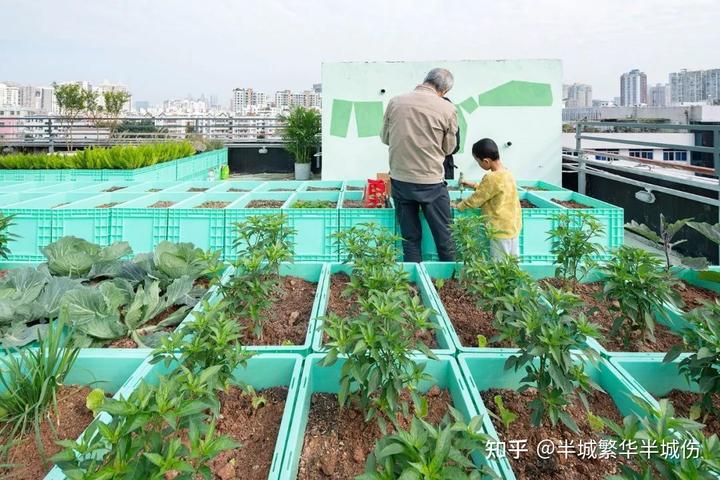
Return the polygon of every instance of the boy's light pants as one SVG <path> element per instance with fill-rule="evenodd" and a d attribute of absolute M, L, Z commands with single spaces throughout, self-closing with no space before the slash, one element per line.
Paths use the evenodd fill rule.
<path fill-rule="evenodd" d="M 508 255 L 519 257 L 519 236 L 514 238 L 506 239 L 493 239 L 490 245 L 492 259 L 501 259 L 503 256 Z"/>

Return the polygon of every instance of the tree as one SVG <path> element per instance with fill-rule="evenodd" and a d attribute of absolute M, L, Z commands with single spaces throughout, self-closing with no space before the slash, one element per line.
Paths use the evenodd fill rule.
<path fill-rule="evenodd" d="M 118 118 L 117 118 L 130 98 L 130 93 L 123 91 L 105 91 L 103 95 L 105 106 L 105 110 L 110 121 L 110 135 L 112 138 L 117 130 L 118 122 Z"/>
<path fill-rule="evenodd" d="M 288 115 L 280 118 L 286 122 L 281 134 L 285 144 L 285 149 L 293 155 L 296 163 L 310 163 L 312 159 L 312 155 L 318 144 L 318 136 L 321 131 L 321 121 L 320 114 L 314 109 L 298 106 L 291 111 Z"/>
<path fill-rule="evenodd" d="M 72 146 L 73 127 L 75 121 L 86 108 L 87 97 L 85 91 L 79 83 L 72 83 L 60 85 L 53 83 L 54 88 L 60 115 L 68 120 L 69 124 L 67 142 L 68 151 Z"/>

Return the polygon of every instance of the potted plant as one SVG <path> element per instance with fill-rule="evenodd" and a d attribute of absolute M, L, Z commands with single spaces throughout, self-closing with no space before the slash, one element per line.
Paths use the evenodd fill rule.
<path fill-rule="evenodd" d="M 319 112 L 314 109 L 302 107 L 295 107 L 288 116 L 283 117 L 285 125 L 282 131 L 282 138 L 285 143 L 286 150 L 291 153 L 295 160 L 295 180 L 309 180 L 311 171 L 310 164 L 313 154 L 316 149 L 319 135 L 321 130 L 321 121 Z"/>

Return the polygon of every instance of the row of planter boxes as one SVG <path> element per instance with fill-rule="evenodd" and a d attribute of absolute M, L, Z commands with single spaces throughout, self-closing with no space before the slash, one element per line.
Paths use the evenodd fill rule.
<path fill-rule="evenodd" d="M 86 181 L 166 181 L 189 180 L 207 178 L 208 169 L 218 169 L 223 165 L 227 165 L 228 153 L 227 147 L 197 154 L 192 156 L 135 169 L 27 169 L 0 169 L 0 182 L 53 182 Z"/>
<path fill-rule="evenodd" d="M 323 354 L 313 354 L 304 358 L 298 354 L 260 353 L 250 359 L 245 367 L 238 368 L 234 373 L 236 381 L 251 385 L 258 391 L 275 387 L 287 387 L 287 396 L 276 439 L 268 478 L 287 480 L 296 478 L 304 445 L 313 394 L 320 393 L 338 394 L 343 357 L 331 367 L 320 366 Z M 477 415 L 482 416 L 481 430 L 495 440 L 500 438 L 480 393 L 489 389 L 518 389 L 525 372 L 506 370 L 504 365 L 511 353 L 461 354 L 458 358 L 440 355 L 435 361 L 418 355 L 415 361 L 425 364 L 425 371 L 432 377 L 419 385 L 420 391 L 427 392 L 431 387 L 436 386 L 449 392 L 453 405 L 467 420 Z M 170 367 L 163 363 L 153 364 L 136 353 L 124 352 L 119 354 L 107 351 L 101 353 L 83 351 L 65 383 L 96 386 L 100 381 L 104 389 L 117 397 L 127 398 L 142 382 L 157 383 L 160 375 L 167 374 Z M 623 375 L 617 365 L 628 365 L 622 358 L 617 362 L 603 359 L 595 365 L 588 363 L 584 366 L 591 379 L 610 395 L 621 415 L 644 414 L 632 399 L 639 398 L 652 404 L 656 404 L 652 395 L 640 384 L 645 382 L 655 395 L 661 396 L 671 388 L 688 388 L 682 385 L 659 385 L 652 376 L 659 366 L 647 361 L 641 364 L 636 361 L 629 368 L 640 372 L 641 382 L 630 382 Z M 478 455 L 473 459 L 477 465 L 486 464 L 502 479 L 516 479 L 507 457 L 489 458 Z M 49 480 L 58 480 L 66 478 L 59 468 L 54 467 L 45 478 Z M 111 417 L 103 413 L 94 422 L 109 422 Z M 91 426 L 84 435 L 93 435 Z M 663 366 L 668 374 L 672 366 Z"/>
<path fill-rule="evenodd" d="M 163 240 L 192 242 L 201 248 L 222 251 L 225 259 L 233 259 L 237 255 L 233 243 L 237 237 L 235 224 L 250 216 L 283 212 L 287 215 L 290 226 L 296 230 L 294 259 L 298 261 L 338 261 L 344 259 L 332 236 L 361 223 L 374 222 L 398 233 L 394 208 L 356 208 L 365 193 L 353 189 L 361 188 L 362 181 L 312 182 L 191 181 L 187 182 L 144 182 L 120 183 L 74 182 L 72 191 L 67 191 L 68 184 L 28 184 L 0 186 L 0 202 L 3 214 L 15 215 L 13 231 L 19 237 L 9 243 L 9 262 L 37 262 L 43 260 L 41 248 L 65 235 L 74 235 L 102 245 L 121 240 L 128 241 L 136 253 L 150 251 Z M 623 210 L 585 196 L 540 182 L 523 182 L 526 188 L 558 188 L 557 192 L 522 190 L 519 197 L 534 204 L 537 208 L 523 208 L 523 229 L 520 239 L 521 259 L 526 263 L 551 263 L 554 257 L 550 253 L 552 242 L 547 232 L 554 227 L 553 215 L 561 211 L 575 212 L 551 201 L 571 200 L 593 207 L 583 210 L 593 214 L 605 225 L 606 233 L 596 240 L 608 249 L 623 245 Z M 431 233 L 423 217 L 423 258 L 429 261 L 438 259 Z M 330 201 L 336 208 L 291 208 L 295 201 Z M 466 194 L 453 190 L 449 193 L 454 201 Z M 461 214 L 479 214 L 476 210 Z M 346 202 L 353 202 L 352 206 L 344 207 Z M 401 258 L 401 244 L 397 252 Z"/>

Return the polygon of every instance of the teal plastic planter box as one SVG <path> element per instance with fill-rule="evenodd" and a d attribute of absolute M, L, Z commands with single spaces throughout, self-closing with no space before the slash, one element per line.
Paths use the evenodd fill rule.
<path fill-rule="evenodd" d="M 223 193 L 221 192 L 232 193 L 241 196 L 254 190 L 265 182 L 258 181 L 244 181 L 226 180 L 222 180 L 214 187 L 207 192 L 212 193 Z"/>
<path fill-rule="evenodd" d="M 298 387 L 302 369 L 302 357 L 292 354 L 261 354 L 250 358 L 245 367 L 240 367 L 234 371 L 234 377 L 237 382 L 251 385 L 258 391 L 275 387 L 288 387 L 286 402 L 274 448 L 273 458 L 268 479 L 279 479 L 284 450 L 288 439 L 288 432 L 291 426 L 292 416 L 297 398 Z M 143 380 L 151 384 L 158 384 L 159 376 L 169 374 L 175 365 L 167 367 L 162 362 L 151 366 L 149 359 L 142 363 L 116 394 L 114 398 L 128 398 Z M 48 475 L 45 480 L 60 480 L 66 478 L 59 468 L 54 468 Z M 108 415 L 100 416 L 99 420 L 108 423 L 112 420 Z M 89 428 L 83 435 L 92 435 L 94 430 Z"/>
<path fill-rule="evenodd" d="M 294 245 L 294 260 L 299 261 L 338 261 L 338 250 L 334 236 L 338 231 L 339 211 L 338 206 L 341 192 L 336 192 L 299 192 L 293 195 L 286 204 L 289 226 L 295 230 L 292 240 Z M 333 202 L 334 208 L 293 208 L 294 204 L 301 201 L 326 201 Z"/>
<path fill-rule="evenodd" d="M 343 185 L 344 181 L 306 181 L 299 186 L 298 191 L 316 191 L 315 189 L 319 189 L 317 191 L 334 191 L 338 192 L 342 190 Z"/>
<path fill-rule="evenodd" d="M 15 181 L 3 180 L 5 181 L 0 181 L 0 193 L 11 192 L 12 192 L 16 191 L 21 184 L 27 183 L 29 182 L 19 181 Z"/>
<path fill-rule="evenodd" d="M 517 180 L 517 186 L 524 190 L 529 191 L 571 191 L 565 188 L 547 182 L 536 180 Z"/>
<path fill-rule="evenodd" d="M 165 189 L 165 191 L 170 192 L 199 193 L 206 193 L 214 187 L 218 186 L 222 182 L 216 181 L 212 182 L 207 180 L 189 180 L 176 182 L 174 186 Z"/>
<path fill-rule="evenodd" d="M 280 213 L 282 208 L 283 213 L 287 213 L 286 209 L 289 198 L 294 194 L 291 192 L 276 192 L 260 191 L 256 190 L 244 195 L 228 206 L 225 210 L 225 247 L 224 260 L 234 260 L 237 256 L 237 251 L 233 244 L 238 237 L 236 224 L 245 221 L 249 216 L 254 216 Z M 284 202 L 281 208 L 248 208 L 247 205 L 254 200 L 263 200 Z"/>
<path fill-rule="evenodd" d="M 22 202 L 39 198 L 45 195 L 40 193 L 29 191 L 22 190 L 18 189 L 18 190 L 12 193 L 6 192 L 0 192 L 0 209 L 3 209 L 7 206 L 16 203 Z"/>
<path fill-rule="evenodd" d="M 198 193 L 172 206 L 168 211 L 168 230 L 167 237 L 169 241 L 178 242 L 191 242 L 204 250 L 223 251 L 224 247 L 225 225 L 225 208 L 197 208 L 205 202 L 224 202 L 228 205 L 237 199 L 237 196 L 231 193 Z"/>
<path fill-rule="evenodd" d="M 285 181 L 269 181 L 264 183 L 258 187 L 255 191 L 260 192 L 276 192 L 293 191 L 297 191 L 304 182 L 302 181 L 290 180 Z"/>
<path fill-rule="evenodd" d="M 436 355 L 454 355 L 456 350 L 446 324 L 437 312 L 437 303 L 434 297 L 434 287 L 428 284 L 419 263 L 402 263 L 403 270 L 409 273 L 409 281 L 417 286 L 422 303 L 435 311 L 431 319 L 436 328 L 434 334 L 437 344 L 436 348 L 431 349 Z M 316 328 L 312 346 L 314 352 L 327 352 L 328 350 L 324 343 L 324 334 L 322 329 L 323 318 L 327 313 L 332 275 L 341 272 L 350 275 L 353 269 L 352 264 L 336 263 L 328 263 L 323 273 L 322 289 L 318 303 Z"/>
<path fill-rule="evenodd" d="M 41 252 L 42 248 L 52 242 L 52 221 L 53 213 L 52 208 L 63 204 L 94 196 L 90 193 L 57 193 L 59 194 L 40 195 L 32 199 L 6 205 L 1 208 L 3 215 L 15 215 L 11 232 L 19 236 L 8 243 L 10 251 L 7 261 L 12 262 L 43 262 L 45 258 Z"/>
<path fill-rule="evenodd" d="M 521 381 L 526 375 L 524 368 L 517 371 L 513 369 L 505 370 L 504 366 L 511 353 L 487 353 L 467 354 L 458 355 L 458 362 L 463 375 L 468 384 L 470 393 L 478 413 L 487 419 L 491 418 L 487 409 L 481 397 L 480 392 L 492 389 L 510 389 L 515 390 L 521 385 Z M 658 405 L 649 393 L 628 382 L 608 361 L 604 360 L 595 365 L 585 362 L 585 370 L 592 380 L 611 396 L 621 415 L 625 416 L 632 413 L 643 415 L 642 411 L 636 404 L 633 399 L 638 397 L 656 406 Z M 504 478 L 511 480 L 516 479 L 507 457 L 500 461 Z M 498 438 L 497 432 L 492 424 L 487 427 L 492 437 Z"/>
<path fill-rule="evenodd" d="M 163 192 L 167 191 L 170 188 L 177 186 L 178 182 L 173 180 L 162 181 L 150 180 L 152 181 L 132 182 L 131 186 L 128 187 L 123 191 L 141 194 L 145 194 Z"/>
<path fill-rule="evenodd" d="M 128 193 L 132 191 L 138 191 L 134 190 L 145 182 L 127 181 L 92 182 L 90 181 L 78 181 L 72 183 L 72 190 L 80 192 L 105 193 Z M 68 187 L 68 183 L 62 185 L 67 191 Z"/>
<path fill-rule="evenodd" d="M 520 253 L 522 262 L 553 262 L 555 257 L 550 254 L 552 247 L 552 240 L 547 233 L 555 227 L 553 216 L 561 211 L 557 205 L 531 192 L 519 192 L 519 198 L 533 204 L 538 208 L 522 208 L 522 228 L 520 238 Z"/>
<path fill-rule="evenodd" d="M 291 480 L 297 477 L 311 405 L 312 395 L 316 393 L 335 393 L 339 392 L 340 372 L 345 359 L 341 358 L 331 367 L 320 367 L 320 362 L 324 356 L 320 354 L 313 354 L 306 358 L 294 411 L 292 424 L 288 436 L 280 479 Z M 433 386 L 448 390 L 452 399 L 454 408 L 460 411 L 467 421 L 478 414 L 457 364 L 452 357 L 440 356 L 437 361 L 418 356 L 414 361 L 425 364 L 425 372 L 432 376 L 432 380 L 421 382 L 418 389 L 422 392 L 426 392 Z M 472 458 L 477 465 L 488 464 L 500 477 L 502 473 L 501 466 L 478 455 Z M 483 428 L 489 421 L 487 415 L 483 420 Z"/>
<path fill-rule="evenodd" d="M 82 238 L 92 243 L 103 245 L 110 245 L 110 229 L 111 209 L 108 205 L 125 203 L 136 199 L 138 195 L 131 193 L 124 193 L 118 191 L 111 193 L 96 194 L 91 197 L 77 201 L 52 209 L 52 241 L 56 241 L 65 236 L 70 235 Z M 106 206 L 103 208 L 97 207 Z"/>
<path fill-rule="evenodd" d="M 396 213 L 394 208 L 349 208 L 344 205 L 345 200 L 354 201 L 362 201 L 364 197 L 364 192 L 360 191 L 343 191 L 340 201 L 338 232 L 344 232 L 351 228 L 361 224 L 374 223 L 389 230 L 392 233 L 396 233 Z M 346 252 L 343 248 L 339 248 L 339 260 L 343 262 Z"/>
<path fill-rule="evenodd" d="M 366 180 L 345 180 L 342 189 L 347 192 L 356 191 L 364 192 L 367 182 Z"/>
<path fill-rule="evenodd" d="M 157 244 L 168 239 L 168 208 L 149 208 L 149 206 L 161 201 L 167 201 L 176 204 L 196 194 L 159 192 L 145 195 L 133 200 L 111 208 L 110 243 L 117 241 L 128 241 L 135 254 L 153 251 Z"/>
<path fill-rule="evenodd" d="M 280 269 L 280 276 L 290 276 L 300 278 L 309 282 L 317 283 L 316 293 L 308 322 L 308 328 L 304 342 L 299 345 L 244 345 L 247 349 L 262 353 L 295 353 L 305 355 L 311 352 L 311 346 L 315 331 L 317 317 L 316 313 L 318 308 L 324 281 L 323 269 L 325 264 L 317 262 L 305 262 L 301 263 L 282 263 Z M 223 299 L 219 289 L 214 289 L 205 296 L 211 305 L 215 305 Z M 231 265 L 223 275 L 222 283 L 226 284 L 234 274 L 234 269 Z M 189 314 L 178 328 L 183 325 L 194 321 L 194 314 Z M 202 312 L 202 301 L 194 311 Z"/>

